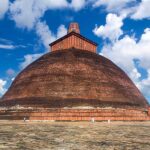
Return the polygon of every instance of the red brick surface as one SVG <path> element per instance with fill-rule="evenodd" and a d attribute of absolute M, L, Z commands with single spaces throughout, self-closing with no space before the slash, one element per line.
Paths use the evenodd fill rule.
<path fill-rule="evenodd" d="M 93 45 L 93 44 L 88 42 L 88 41 L 82 39 L 74 35 L 72 35 L 68 37 L 55 44 L 51 47 L 51 51 L 53 51 L 65 49 L 71 48 L 73 47 L 79 49 L 86 50 L 96 53 L 97 46 Z"/>
<path fill-rule="evenodd" d="M 68 33 L 72 32 L 72 31 L 80 34 L 80 31 L 78 23 L 77 23 L 73 22 L 75 23 L 70 23 L 68 31 Z"/>
<path fill-rule="evenodd" d="M 95 121 L 113 120 L 116 121 L 138 121 L 142 120 L 145 121 L 150 120 L 150 116 L 148 116 L 148 111 L 135 109 L 121 109 L 117 108 L 119 109 L 37 109 L 39 110 L 34 109 L 30 109 L 14 110 L 6 110 L 0 111 L 0 119 L 8 120 L 6 119 L 13 120 L 23 120 L 24 118 L 24 117 L 29 120 L 52 120 L 71 121 L 90 121 L 93 117 Z"/>
<path fill-rule="evenodd" d="M 123 71 L 113 63 L 109 60 L 104 57 L 94 53 L 85 50 L 71 49 L 67 49 L 49 53 L 43 56 L 34 62 L 30 65 L 18 75 L 7 92 L 2 98 L 0 105 L 1 106 L 6 104 L 6 106 L 11 105 L 16 105 L 41 106 L 46 106 L 52 108 L 57 108 L 83 106 L 104 107 L 108 106 L 117 107 L 124 107 L 126 106 L 147 108 L 148 104 L 144 97 L 133 83 Z"/>

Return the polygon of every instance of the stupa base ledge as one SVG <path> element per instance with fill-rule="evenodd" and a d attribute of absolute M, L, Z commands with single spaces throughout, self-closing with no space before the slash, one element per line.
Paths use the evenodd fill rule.
<path fill-rule="evenodd" d="M 94 121 L 110 121 L 108 120 L 115 121 L 150 121 L 150 115 L 149 111 L 147 111 L 140 109 L 95 109 L 65 109 L 61 108 L 45 109 L 35 109 L 31 108 L 29 109 L 0 109 L 0 120 L 20 120 L 39 121 Z"/>

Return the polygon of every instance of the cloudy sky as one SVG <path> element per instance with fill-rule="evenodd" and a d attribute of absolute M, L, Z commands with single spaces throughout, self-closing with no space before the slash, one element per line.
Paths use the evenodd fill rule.
<path fill-rule="evenodd" d="M 69 23 L 73 21 L 78 22 L 80 26 L 81 34 L 93 40 L 99 44 L 98 53 L 110 59 L 123 69 L 128 74 L 132 80 L 150 102 L 150 7 L 150 0 L 0 0 L 0 97 L 5 93 L 16 76 L 22 69 L 45 53 L 50 51 L 48 44 L 66 34 Z"/>

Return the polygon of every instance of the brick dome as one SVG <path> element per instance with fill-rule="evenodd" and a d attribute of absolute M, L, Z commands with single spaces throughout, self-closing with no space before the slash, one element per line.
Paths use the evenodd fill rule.
<path fill-rule="evenodd" d="M 72 49 L 60 50 L 52 52 L 46 54 L 31 64 L 22 71 L 16 78 L 9 89 L 6 93 L 2 98 L 1 105 L 16 105 L 41 106 L 45 107 L 54 108 L 61 108 L 68 107 L 66 108 L 79 107 L 86 107 L 84 106 L 93 107 L 140 107 L 145 108 L 149 105 L 146 100 L 137 88 L 125 73 L 118 67 L 112 62 L 106 58 L 95 53 L 88 51 L 71 48 Z"/>

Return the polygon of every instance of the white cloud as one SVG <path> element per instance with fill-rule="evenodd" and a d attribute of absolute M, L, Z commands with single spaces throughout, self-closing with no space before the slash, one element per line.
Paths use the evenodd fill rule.
<path fill-rule="evenodd" d="M 94 7 L 105 6 L 107 11 L 110 12 L 116 12 L 123 9 L 123 8 L 127 7 L 128 4 L 133 2 L 136 0 L 93 0 L 94 3 L 93 4 Z"/>
<path fill-rule="evenodd" d="M 150 84 L 149 80 L 150 78 L 150 62 L 149 64 L 150 58 L 150 49 L 149 51 L 150 45 L 150 29 L 149 28 L 145 29 L 138 43 L 134 37 L 126 36 L 119 40 L 118 40 L 115 42 L 104 46 L 102 50 L 103 55 L 109 58 L 110 59 L 122 68 L 130 77 L 134 82 L 143 92 L 143 93 L 150 92 L 147 90 L 149 86 L 146 84 Z M 148 74 L 148 76 L 147 78 L 141 79 L 142 77 L 137 67 L 142 67 L 142 68 L 146 70 Z M 135 60 L 138 60 L 138 66 L 135 64 Z M 148 93 L 146 94 L 150 94 L 150 93 Z"/>
<path fill-rule="evenodd" d="M 49 10 L 60 9 L 72 9 L 76 11 L 78 11 L 84 7 L 88 2 L 89 1 L 81 0 L 73 0 L 70 2 L 69 2 L 66 0 L 30 0 L 15 0 L 15 1 L 11 3 L 10 8 L 10 15 L 12 20 L 14 20 L 17 26 L 17 27 L 24 28 L 29 29 L 27 30 L 33 29 L 34 25 L 35 27 L 36 23 L 38 23 L 45 13 L 45 12 Z"/>
<path fill-rule="evenodd" d="M 118 14 L 125 14 L 127 16 L 132 18 L 133 19 L 143 19 L 147 18 L 150 19 L 150 13 L 149 8 L 150 4 L 150 0 L 141 0 L 141 2 L 136 0 L 91 0 L 92 2 L 93 7 L 99 7 L 104 6 L 106 10 L 106 11 L 111 13 L 114 12 Z"/>
<path fill-rule="evenodd" d="M 60 25 L 58 28 L 57 33 L 57 39 L 61 37 L 62 37 L 67 34 L 67 30 L 65 26 L 64 25 Z"/>
<path fill-rule="evenodd" d="M 4 80 L 0 79 L 0 95 L 3 95 L 6 91 L 6 90 L 5 86 L 7 82 Z"/>
<path fill-rule="evenodd" d="M 9 40 L 8 42 L 4 42 L 1 44 L 0 45 L 0 49 L 6 49 L 10 50 L 18 48 L 26 48 L 28 46 L 24 45 L 17 45 L 13 44 L 13 43 L 12 41 L 9 45 Z M 4 44 L 3 45 L 3 43 L 4 43 Z"/>
<path fill-rule="evenodd" d="M 14 81 L 15 79 L 15 77 L 11 78 L 11 81 Z"/>
<path fill-rule="evenodd" d="M 43 55 L 41 54 L 28 54 L 24 56 L 24 61 L 20 64 L 20 68 L 23 69 L 37 59 L 41 56 Z"/>
<path fill-rule="evenodd" d="M 38 22 L 36 26 L 36 32 L 39 37 L 40 37 L 40 42 L 41 40 L 44 46 L 45 46 L 48 51 L 49 47 L 49 44 L 59 38 L 65 35 L 66 33 L 67 35 L 67 30 L 64 25 L 60 25 L 58 28 L 57 33 L 56 35 L 52 33 L 48 26 L 45 22 Z"/>
<path fill-rule="evenodd" d="M 34 9 L 32 8 L 36 5 L 35 4 L 34 0 L 17 0 L 13 2 L 10 7 L 11 18 L 16 22 L 17 27 L 30 29 L 33 28 L 34 24 L 36 21 L 42 14 L 43 13 L 41 9 Z"/>
<path fill-rule="evenodd" d="M 84 8 L 85 4 L 86 6 L 86 1 L 84 0 L 72 0 L 71 5 L 70 3 L 70 7 L 74 9 L 76 11 L 80 10 L 80 9 Z"/>
<path fill-rule="evenodd" d="M 140 4 L 135 0 L 86 0 L 71 0 L 73 1 L 69 2 L 66 0 L 55 0 L 57 1 L 51 0 L 42 0 L 44 1 L 38 0 L 16 0 L 12 2 L 11 1 L 10 10 L 10 14 L 11 18 L 15 21 L 17 26 L 21 28 L 33 29 L 34 25 L 39 21 L 47 10 L 62 9 L 72 9 L 76 11 L 78 11 L 82 9 L 87 5 L 95 7 L 105 6 L 107 12 L 115 12 L 119 14 L 126 13 L 126 15 L 132 14 L 131 18 L 136 19 L 148 18 L 150 17 L 150 13 L 149 9 L 150 1 L 148 0 L 143 0 Z M 7 11 L 9 7 L 9 0 L 1 0 L 0 3 L 0 18 L 2 18 Z"/>
<path fill-rule="evenodd" d="M 2 19 L 7 11 L 8 11 L 9 5 L 9 0 L 0 0 L 0 19 Z"/>
<path fill-rule="evenodd" d="M 137 87 L 142 91 L 143 91 L 144 94 L 149 97 L 150 95 L 150 70 L 148 70 L 148 77 L 147 78 L 142 80 L 137 83 Z"/>
<path fill-rule="evenodd" d="M 150 62 L 149 64 L 150 58 L 150 28 L 146 28 L 138 41 L 133 37 L 135 36 L 124 35 L 123 31 L 121 29 L 122 25 L 123 27 L 122 16 L 121 18 L 117 16 L 112 14 L 107 14 L 106 21 L 106 25 L 94 29 L 94 33 L 98 36 L 103 38 L 104 39 L 109 38 L 110 42 L 105 43 L 102 49 L 101 54 L 108 58 L 114 62 L 127 73 L 137 86 L 145 95 L 150 96 L 150 91 L 149 93 L 150 85 Z M 147 73 L 147 77 L 143 76 L 143 75 L 139 68 L 140 68 L 144 69 Z M 109 18 L 113 18 L 112 20 L 107 18 L 109 17 L 108 16 L 112 16 Z"/>
<path fill-rule="evenodd" d="M 140 83 L 140 85 L 141 89 L 146 96 L 150 96 L 150 70 L 148 70 L 148 77 L 147 78 L 142 80 Z"/>
<path fill-rule="evenodd" d="M 52 0 L 42 0 L 44 1 L 38 0 L 39 1 L 36 0 L 38 4 L 37 5 L 45 9 L 45 10 L 52 9 L 62 9 L 67 7 L 68 5 L 68 4 L 67 0 L 54 0 L 56 1 Z"/>
<path fill-rule="evenodd" d="M 131 18 L 135 19 L 139 19 L 148 18 L 150 19 L 150 12 L 149 8 L 150 4 L 150 0 L 142 0 L 140 4 L 137 6 L 136 5 L 135 11 L 132 15 Z"/>
<path fill-rule="evenodd" d="M 137 53 L 135 49 L 134 49 L 136 45 L 136 43 L 134 39 L 129 37 L 130 36 L 126 36 L 122 39 L 117 41 L 112 44 L 113 43 L 104 46 L 102 50 L 103 55 L 107 57 L 117 64 L 118 65 L 129 74 L 130 74 L 130 76 L 133 71 L 135 67 L 134 68 L 134 63 L 133 61 L 134 57 L 137 58 Z"/>
<path fill-rule="evenodd" d="M 94 34 L 98 36 L 98 37 L 102 37 L 104 39 L 108 38 L 109 39 L 113 41 L 118 39 L 121 34 L 122 36 L 123 32 L 121 29 L 121 28 L 123 25 L 123 17 L 119 16 L 115 15 L 117 14 L 111 14 L 111 13 L 107 15 L 106 20 L 106 25 L 104 26 L 102 25 L 98 27 L 96 26 L 94 30 L 93 29 Z"/>
<path fill-rule="evenodd" d="M 23 28 L 32 29 L 34 26 L 44 14 L 45 12 L 46 11 L 50 9 L 62 9 L 68 6 L 68 2 L 65 0 L 54 0 L 56 1 L 50 0 L 19 0 L 15 0 L 12 4 L 11 2 L 10 10 L 11 18 L 15 21 L 17 26 L 21 28 Z"/>
<path fill-rule="evenodd" d="M 40 38 L 40 40 L 47 49 L 49 48 L 49 44 L 55 40 L 55 37 L 51 31 L 48 26 L 45 22 L 38 22 L 36 26 L 36 33 Z"/>
<path fill-rule="evenodd" d="M 7 44 L 0 44 L 0 49 L 15 49 L 15 46 L 10 44 L 6 45 Z"/>

